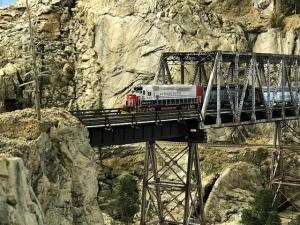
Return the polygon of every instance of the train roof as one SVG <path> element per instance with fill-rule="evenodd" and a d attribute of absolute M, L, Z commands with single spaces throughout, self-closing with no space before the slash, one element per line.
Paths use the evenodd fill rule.
<path fill-rule="evenodd" d="M 197 86 L 194 84 L 169 84 L 171 85 L 167 84 L 156 84 L 150 85 L 152 84 L 149 84 L 145 85 L 138 85 L 141 87 L 188 87 Z"/>

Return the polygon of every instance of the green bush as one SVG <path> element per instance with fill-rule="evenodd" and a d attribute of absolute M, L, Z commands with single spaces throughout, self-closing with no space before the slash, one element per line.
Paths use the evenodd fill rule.
<path fill-rule="evenodd" d="M 272 205 L 273 199 L 273 195 L 271 190 L 266 189 L 262 189 L 257 192 L 251 205 L 251 209 L 246 209 L 242 211 L 242 218 L 241 223 L 245 225 L 281 225 L 281 222 L 278 214 L 275 209 Z"/>
<path fill-rule="evenodd" d="M 115 207 L 116 213 L 115 217 L 126 223 L 131 223 L 133 220 L 134 215 L 138 212 L 139 208 L 139 197 L 137 183 L 134 179 L 130 174 L 125 173 L 119 176 L 116 185 L 115 191 L 116 199 L 117 199 Z"/>
<path fill-rule="evenodd" d="M 290 222 L 289 223 L 288 225 L 300 225 L 300 215 L 297 216 L 297 217 Z"/>
<path fill-rule="evenodd" d="M 273 212 L 270 212 L 266 222 L 266 225 L 281 225 L 281 221 L 279 216 L 277 212 L 275 211 L 271 211 Z"/>

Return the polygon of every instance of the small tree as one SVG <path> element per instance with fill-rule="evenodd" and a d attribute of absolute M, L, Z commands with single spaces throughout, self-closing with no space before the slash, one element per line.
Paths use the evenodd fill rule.
<path fill-rule="evenodd" d="M 273 199 L 273 195 L 271 191 L 271 190 L 266 189 L 262 189 L 257 192 L 251 205 L 251 207 L 252 208 L 243 210 L 241 223 L 245 225 L 281 225 L 281 222 L 279 217 L 277 213 L 272 205 Z"/>
<path fill-rule="evenodd" d="M 26 0 L 26 6 L 28 15 L 28 19 L 30 39 L 30 45 L 32 60 L 32 67 L 34 79 L 35 89 L 35 107 L 37 115 L 37 118 L 40 122 L 41 118 L 41 113 L 40 98 L 40 94 L 39 85 L 40 85 L 39 81 L 39 77 L 37 65 L 37 59 L 36 46 L 34 40 L 34 33 L 32 24 L 31 13 L 31 9 L 28 0 Z"/>
<path fill-rule="evenodd" d="M 138 212 L 139 208 L 139 197 L 137 183 L 134 179 L 130 174 L 125 173 L 119 176 L 118 179 L 116 186 L 115 193 L 117 197 L 116 206 L 116 217 L 122 221 L 128 223 L 129 223 L 133 222 L 133 218 L 136 213 Z"/>
<path fill-rule="evenodd" d="M 281 221 L 279 216 L 277 212 L 273 211 L 271 212 L 270 212 L 266 222 L 266 225 L 281 225 Z"/>

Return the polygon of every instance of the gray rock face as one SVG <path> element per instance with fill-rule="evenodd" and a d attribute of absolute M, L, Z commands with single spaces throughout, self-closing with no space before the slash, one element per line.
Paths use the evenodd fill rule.
<path fill-rule="evenodd" d="M 232 166 L 231 168 L 227 168 L 221 175 L 216 182 L 211 192 L 205 205 L 205 213 L 208 221 L 213 224 L 217 223 L 228 224 L 238 224 L 240 217 L 241 209 L 248 207 L 249 202 L 253 201 L 253 196 L 258 189 L 262 188 L 263 180 L 260 172 L 254 165 L 248 164 L 243 162 Z"/>
<path fill-rule="evenodd" d="M 41 90 L 42 94 L 42 105 L 50 105 L 55 102 L 53 105 L 66 107 L 74 96 L 74 84 L 73 80 L 74 74 L 74 50 L 71 43 L 66 40 L 69 32 L 67 27 L 70 17 L 69 7 L 58 4 L 46 5 L 41 3 L 38 5 L 32 5 L 31 10 L 33 19 L 32 20 L 34 32 L 34 37 L 37 54 L 37 59 L 38 73 L 41 75 L 40 80 L 43 87 Z M 7 99 L 11 100 L 16 99 L 21 106 L 25 107 L 32 106 L 33 100 L 33 85 L 29 82 L 33 80 L 33 74 L 31 69 L 32 57 L 30 50 L 29 37 L 29 29 L 27 12 L 21 3 L 16 6 L 0 9 L 0 82 L 0 105 Z"/>
<path fill-rule="evenodd" d="M 112 2 L 98 1 L 78 2 L 78 8 L 82 7 L 90 14 L 89 18 L 93 19 L 96 24 L 95 29 L 94 49 L 96 53 L 98 63 L 102 66 L 101 79 L 103 85 L 102 92 L 103 105 L 107 107 L 121 106 L 123 103 L 123 97 L 130 89 L 134 85 L 152 82 L 155 74 L 157 72 L 160 54 L 164 51 L 195 51 L 215 49 L 224 50 L 245 50 L 247 45 L 246 38 L 242 29 L 236 24 L 205 11 L 201 5 L 201 1 L 173 1 L 169 2 L 161 1 L 138 1 L 125 1 L 117 3 Z M 95 4 L 99 7 L 92 8 Z M 92 93 L 95 88 L 91 88 Z"/>
<path fill-rule="evenodd" d="M 104 224 L 101 212 L 97 203 L 98 184 L 97 180 L 98 174 L 98 168 L 95 162 L 95 155 L 93 150 L 89 144 L 87 131 L 77 120 L 64 111 L 56 109 L 44 110 L 42 114 L 43 120 L 40 124 L 34 119 L 34 112 L 31 110 L 17 111 L 17 113 L 5 113 L 0 116 L 0 120 L 2 125 L 0 129 L 0 166 L 1 170 L 0 175 L 0 208 L 2 221 L 7 221 L 7 224 L 14 225 L 20 224 L 25 225 L 38 225 L 43 224 L 47 225 L 58 224 L 64 225 L 85 224 L 93 224 L 100 225 Z"/>
<path fill-rule="evenodd" d="M 279 54 L 277 53 L 286 54 L 296 54 L 296 55 L 300 53 L 300 47 L 299 43 L 300 39 L 299 35 L 300 29 L 299 31 L 300 25 L 299 27 L 300 17 L 298 16 L 293 16 L 286 18 L 282 21 L 283 31 L 279 28 L 272 28 L 267 31 L 262 33 L 258 35 L 253 49 L 254 52 L 272 53 Z"/>
<path fill-rule="evenodd" d="M 6 225 L 16 224 L 25 225 L 42 225 L 44 218 L 43 212 L 35 195 L 30 184 L 27 179 L 27 170 L 23 163 L 22 159 L 18 158 L 6 158 L 0 157 L 0 166 L 1 170 L 0 175 L 0 218 L 1 224 Z"/>

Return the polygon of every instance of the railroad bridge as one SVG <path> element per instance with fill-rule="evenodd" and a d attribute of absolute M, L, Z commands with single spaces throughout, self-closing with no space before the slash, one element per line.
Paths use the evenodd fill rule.
<path fill-rule="evenodd" d="M 293 201 L 300 195 L 288 196 L 284 192 L 284 186 L 300 186 L 299 181 L 284 178 L 284 149 L 282 141 L 282 127 L 289 128 L 295 135 L 299 136 L 296 130 L 289 125 L 287 120 L 299 120 L 299 94 L 300 56 L 214 51 L 216 52 L 195 52 L 163 53 L 160 59 L 159 70 L 154 79 L 155 84 L 193 84 L 197 83 L 205 86 L 205 95 L 201 107 L 192 109 L 151 111 L 144 112 L 126 113 L 122 109 L 84 110 L 73 112 L 89 130 L 91 145 L 99 147 L 114 145 L 120 145 L 146 141 L 145 153 L 144 174 L 142 196 L 141 225 L 152 224 L 205 224 L 203 204 L 200 163 L 196 144 L 206 142 L 205 130 L 209 128 L 236 127 L 261 123 L 275 123 L 274 140 L 274 147 L 270 180 L 271 186 L 275 191 L 275 198 L 284 197 L 289 204 L 293 205 Z M 188 146 L 174 156 L 170 155 L 154 141 L 157 140 L 179 141 L 186 142 Z M 187 155 L 187 168 L 183 168 L 178 162 Z M 174 173 L 175 177 L 170 181 L 165 175 L 167 171 Z M 184 216 L 178 216 L 178 210 L 183 210 Z M 263 100 L 258 102 L 258 96 L 264 96 Z M 216 99 L 212 105 L 211 98 Z M 250 99 L 245 96 L 250 95 Z"/>

